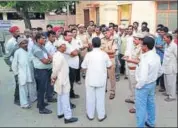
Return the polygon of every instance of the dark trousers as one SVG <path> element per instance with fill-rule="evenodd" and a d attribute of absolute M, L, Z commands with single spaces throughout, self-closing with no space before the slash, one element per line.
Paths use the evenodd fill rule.
<path fill-rule="evenodd" d="M 69 78 L 71 87 L 70 92 L 70 96 L 71 96 L 75 95 L 74 90 L 74 83 L 76 79 L 77 69 L 76 69 L 69 67 Z"/>
<path fill-rule="evenodd" d="M 19 86 L 18 79 L 18 75 L 16 75 L 14 76 L 15 80 L 15 86 L 16 84 L 15 88 L 14 97 L 14 101 L 17 102 L 19 101 Z"/>
<path fill-rule="evenodd" d="M 54 89 L 52 85 L 51 87 L 51 81 L 50 77 L 51 79 L 52 70 L 51 68 L 48 72 L 48 80 L 49 78 L 48 83 L 46 90 L 46 99 L 52 99 L 53 97 L 53 93 Z"/>
<path fill-rule="evenodd" d="M 120 69 L 120 73 L 124 74 L 125 72 L 125 60 L 121 59 L 121 58 L 125 55 L 121 54 L 119 56 L 120 63 L 121 65 Z"/>
<path fill-rule="evenodd" d="M 35 69 L 35 79 L 37 83 L 36 82 L 37 86 L 37 90 L 38 88 L 37 93 L 37 97 L 38 103 L 37 103 L 39 107 L 39 110 L 43 110 L 45 108 L 44 105 L 44 97 L 46 89 L 49 83 L 49 70 L 47 69 Z"/>
<path fill-rule="evenodd" d="M 1 49 L 0 50 L 2 49 L 2 53 L 5 54 L 5 50 L 4 41 L 0 41 L 0 43 L 1 47 L 0 45 Z"/>
<path fill-rule="evenodd" d="M 82 79 L 81 78 L 80 74 L 81 68 L 82 59 L 79 54 L 79 69 L 77 69 L 76 74 L 76 80 L 74 81 L 78 82 Z"/>
<path fill-rule="evenodd" d="M 156 82 L 157 82 L 157 86 L 158 85 L 160 84 L 160 88 L 163 89 L 165 89 L 164 80 L 164 74 L 162 75 L 158 78 Z"/>

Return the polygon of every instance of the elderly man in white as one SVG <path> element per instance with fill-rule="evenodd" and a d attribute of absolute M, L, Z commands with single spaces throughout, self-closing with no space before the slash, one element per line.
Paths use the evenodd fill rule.
<path fill-rule="evenodd" d="M 57 101 L 57 107 L 58 117 L 59 119 L 64 117 L 65 118 L 64 121 L 66 123 L 70 123 L 75 122 L 79 119 L 72 117 L 72 113 L 70 105 L 69 96 L 70 89 L 69 72 L 69 67 L 67 61 L 64 56 L 64 52 L 66 51 L 66 46 L 65 42 L 59 42 L 59 41 L 55 43 L 56 48 L 57 46 L 57 51 L 53 56 L 52 70 L 51 81 L 53 86 L 54 84 L 54 91 L 57 92 L 58 96 Z"/>
<path fill-rule="evenodd" d="M 164 56 L 162 67 L 163 67 L 164 75 L 164 84 L 165 82 L 166 93 L 163 93 L 163 94 L 168 97 L 164 100 L 168 102 L 175 100 L 176 98 L 176 81 L 177 65 L 177 46 L 172 40 L 172 35 L 170 34 L 165 34 L 163 38 L 166 43 L 165 51 Z"/>
<path fill-rule="evenodd" d="M 31 60 L 28 52 L 27 51 L 28 39 L 19 37 L 18 40 L 18 44 L 20 48 L 15 52 L 14 57 L 12 63 L 12 69 L 15 75 L 18 75 L 19 87 L 20 102 L 20 106 L 23 108 L 30 108 L 32 103 L 37 99 L 36 87 L 36 83 L 35 82 L 33 69 L 32 60 Z"/>
<path fill-rule="evenodd" d="M 82 68 L 87 70 L 86 73 L 86 78 L 85 82 L 86 86 L 86 103 L 87 117 L 89 120 L 93 120 L 94 118 L 95 110 L 95 106 L 97 111 L 99 121 L 103 121 L 107 117 L 105 113 L 105 92 L 107 77 L 107 68 L 110 68 L 112 64 L 108 55 L 100 49 L 101 41 L 99 37 L 96 37 L 92 39 L 93 51 L 87 53 L 81 66 L 82 66 Z"/>

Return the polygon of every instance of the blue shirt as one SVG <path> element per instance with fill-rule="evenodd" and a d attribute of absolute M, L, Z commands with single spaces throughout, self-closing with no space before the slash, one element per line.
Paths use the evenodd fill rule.
<path fill-rule="evenodd" d="M 164 52 L 165 47 L 165 43 L 162 38 L 163 37 L 159 36 L 157 37 L 156 37 L 155 41 L 155 45 L 160 45 L 164 47 L 162 48 L 156 48 L 156 53 L 160 56 L 161 62 L 163 62 Z"/>

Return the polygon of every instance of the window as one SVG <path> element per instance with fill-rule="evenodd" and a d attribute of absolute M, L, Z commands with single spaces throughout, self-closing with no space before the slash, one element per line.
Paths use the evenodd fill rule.
<path fill-rule="evenodd" d="M 36 13 L 30 12 L 29 11 L 29 15 L 28 13 L 30 19 L 33 20 L 40 20 L 45 19 L 45 14 L 43 13 L 38 13 L 34 12 Z"/>
<path fill-rule="evenodd" d="M 22 17 L 21 17 L 15 12 L 11 13 L 7 13 L 7 20 L 22 20 Z"/>
<path fill-rule="evenodd" d="M 162 24 L 168 27 L 170 31 L 172 31 L 176 29 L 177 27 L 177 1 L 158 1 L 157 4 L 157 20 L 156 18 L 157 24 Z"/>
<path fill-rule="evenodd" d="M 100 23 L 100 13 L 99 15 L 100 11 L 99 13 L 99 7 L 97 7 L 96 10 L 96 24 L 99 25 Z"/>
<path fill-rule="evenodd" d="M 3 20 L 3 15 L 4 14 L 0 13 L 0 20 Z"/>

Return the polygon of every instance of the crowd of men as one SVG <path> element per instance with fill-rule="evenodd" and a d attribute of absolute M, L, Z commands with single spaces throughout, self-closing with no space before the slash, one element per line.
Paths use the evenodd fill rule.
<path fill-rule="evenodd" d="M 37 106 L 40 114 L 49 114 L 53 112 L 45 107 L 49 105 L 48 102 L 57 102 L 57 114 L 58 118 L 64 118 L 64 123 L 69 123 L 76 122 L 78 119 L 72 116 L 72 109 L 76 107 L 76 105 L 70 102 L 72 98 L 79 98 L 80 96 L 75 93 L 74 83 L 81 84 L 81 78 L 85 79 L 86 93 L 86 113 L 89 120 L 94 120 L 95 107 L 98 114 L 98 120 L 102 121 L 107 118 L 105 111 L 105 93 L 109 92 L 109 99 L 111 100 L 115 98 L 116 83 L 120 80 L 120 74 L 124 74 L 126 79 L 128 79 L 129 93 L 128 98 L 125 99 L 125 102 L 134 104 L 132 108 L 128 111 L 131 113 L 136 113 L 137 125 L 139 127 L 149 126 L 154 128 L 155 124 L 155 89 L 156 85 L 160 85 L 160 91 L 166 96 L 165 101 L 170 102 L 176 100 L 177 56 L 177 46 L 178 30 L 176 30 L 170 34 L 168 27 L 161 24 L 157 25 L 156 34 L 150 34 L 147 22 L 143 22 L 139 28 L 139 22 L 135 22 L 127 27 L 123 25 L 117 25 L 110 22 L 108 26 L 104 25 L 96 26 L 92 20 L 90 23 L 87 27 L 82 24 L 76 25 L 70 25 L 66 28 L 59 26 L 46 25 L 46 33 L 39 27 L 24 31 L 23 35 L 20 35 L 20 30 L 18 26 L 12 26 L 9 30 L 12 36 L 4 47 L 2 41 L 1 43 L 4 54 L 4 60 L 13 72 L 16 84 L 14 103 L 25 109 L 30 108 L 33 103 L 37 100 Z"/>

